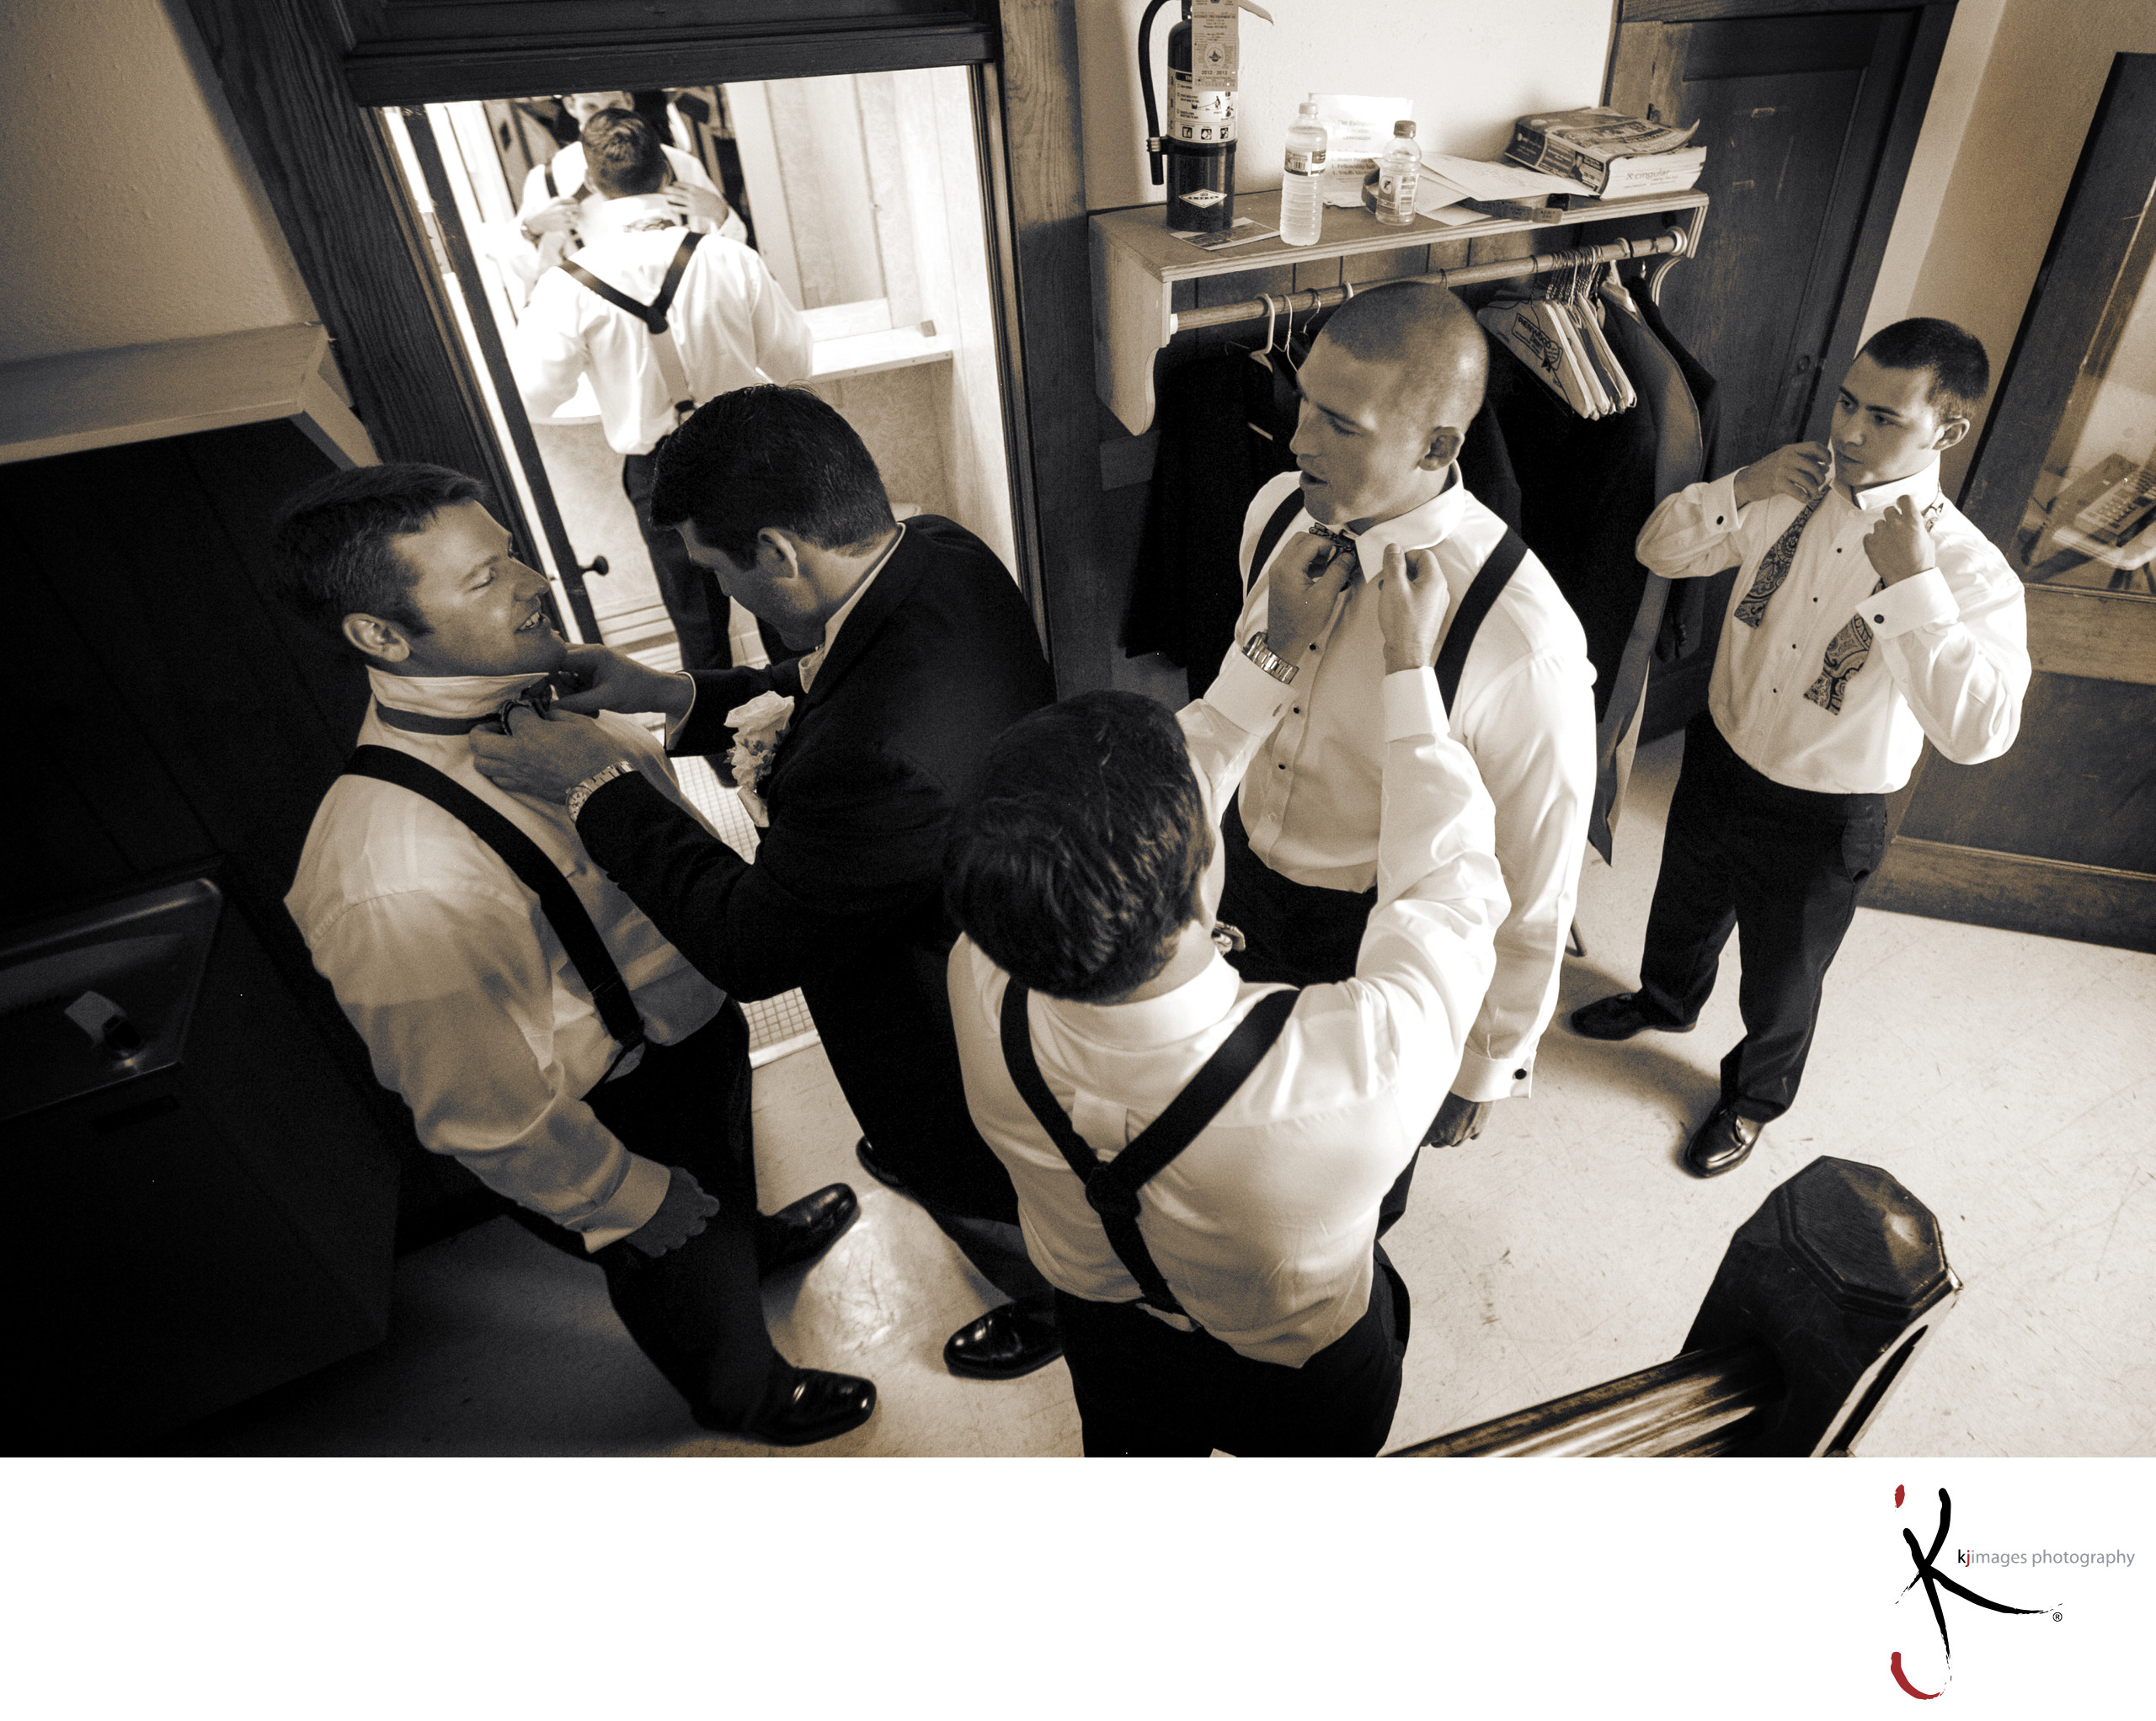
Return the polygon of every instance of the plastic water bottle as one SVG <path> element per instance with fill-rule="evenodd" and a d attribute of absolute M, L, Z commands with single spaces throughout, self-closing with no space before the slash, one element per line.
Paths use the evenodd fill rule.
<path fill-rule="evenodd" d="M 1410 226 L 1413 221 L 1422 158 L 1414 120 L 1404 120 L 1395 123 L 1393 139 L 1379 157 L 1375 215 L 1381 224 Z"/>
<path fill-rule="evenodd" d="M 1284 244 L 1307 247 L 1318 242 L 1321 235 L 1323 207 L 1322 181 L 1326 172 L 1328 142 L 1327 133 L 1317 119 L 1317 104 L 1314 97 L 1299 104 L 1299 115 L 1287 132 L 1281 198 L 1279 235 Z"/>

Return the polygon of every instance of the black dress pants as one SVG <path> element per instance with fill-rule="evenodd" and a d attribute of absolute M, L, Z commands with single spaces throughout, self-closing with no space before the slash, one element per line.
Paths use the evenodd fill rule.
<path fill-rule="evenodd" d="M 1277 873 L 1252 854 L 1237 803 L 1231 798 L 1220 829 L 1228 861 L 1218 919 L 1243 932 L 1246 946 L 1226 957 L 1246 982 L 1305 985 L 1337 983 L 1353 977 L 1361 940 L 1378 896 L 1375 889 L 1358 892 L 1303 885 Z M 1382 1239 L 1404 1214 L 1420 1153 L 1408 1163 L 1380 1203 L 1377 1235 Z"/>
<path fill-rule="evenodd" d="M 1733 928 L 1738 934 L 1742 970 L 1738 999 L 1746 1035 L 1721 1062 L 1721 1093 L 1739 1116 L 1763 1123 L 1782 1115 L 1795 1100 L 1817 1024 L 1824 977 L 1850 924 L 1860 887 L 1881 861 L 1885 845 L 1885 796 L 1823 794 L 1787 787 L 1758 773 L 1734 754 L 1709 713 L 1701 712 L 1688 725 L 1683 765 L 1671 807 L 1641 961 L 1641 1003 L 1648 1017 L 1674 1026 L 1694 1021 L 1713 990 L 1721 951 Z"/>
<path fill-rule="evenodd" d="M 1411 1320 L 1409 1293 L 1380 1249 L 1376 1249 L 1369 1304 L 1355 1326 L 1297 1368 L 1246 1358 L 1209 1333 L 1179 1331 L 1136 1305 L 1099 1303 L 1057 1292 L 1056 1312 L 1088 1457 L 1203 1457 L 1216 1449 L 1246 1457 L 1372 1457 L 1383 1447 L 1397 1404 Z"/>
<path fill-rule="evenodd" d="M 722 1205 L 702 1233 L 662 1256 L 649 1258 L 622 1240 L 587 1254 L 575 1233 L 512 1206 L 510 1216 L 544 1240 L 602 1269 L 613 1308 L 639 1347 L 707 1426 L 736 1430 L 748 1421 L 779 1358 L 765 1325 L 756 1248 L 758 1212 L 752 1131 L 748 1026 L 739 1004 L 729 998 L 710 1023 L 674 1046 L 648 1044 L 638 1068 L 584 1096 L 596 1116 L 633 1152 L 664 1164 L 682 1166 Z"/>
<path fill-rule="evenodd" d="M 731 668 L 729 605 L 712 574 L 692 562 L 676 529 L 654 525 L 649 506 L 657 461 L 667 440 L 663 437 L 649 454 L 625 456 L 622 481 L 648 549 L 662 600 L 674 624 L 680 647 L 682 669 L 691 671 L 713 671 Z"/>

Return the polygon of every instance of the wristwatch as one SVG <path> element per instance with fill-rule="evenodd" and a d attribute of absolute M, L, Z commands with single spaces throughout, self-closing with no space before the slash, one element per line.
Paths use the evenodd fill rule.
<path fill-rule="evenodd" d="M 1253 633 L 1242 648 L 1246 658 L 1257 667 L 1283 685 L 1292 684 L 1299 666 L 1289 663 L 1270 650 L 1266 632 L 1261 630 Z"/>
<path fill-rule="evenodd" d="M 582 781 L 571 788 L 565 797 L 565 803 L 572 824 L 575 823 L 590 797 L 600 787 L 618 777 L 633 773 L 636 769 L 633 762 L 621 759 Z"/>

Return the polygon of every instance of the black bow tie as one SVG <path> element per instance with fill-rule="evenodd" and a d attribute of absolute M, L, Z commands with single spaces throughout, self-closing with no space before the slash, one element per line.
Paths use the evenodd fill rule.
<path fill-rule="evenodd" d="M 1323 567 L 1313 572 L 1312 578 L 1329 568 L 1344 556 L 1354 558 L 1358 572 L 1360 567 L 1358 535 L 1343 530 L 1335 529 L 1312 520 L 1307 529 L 1310 532 L 1327 541 L 1332 547 Z"/>
<path fill-rule="evenodd" d="M 508 733 L 510 712 L 522 707 L 544 720 L 551 709 L 555 690 L 551 675 L 504 697 L 491 712 L 475 717 L 455 718 L 407 711 L 376 701 L 375 709 L 384 722 L 407 732 L 439 736 L 465 736 L 480 727 L 493 724 L 500 733 Z"/>

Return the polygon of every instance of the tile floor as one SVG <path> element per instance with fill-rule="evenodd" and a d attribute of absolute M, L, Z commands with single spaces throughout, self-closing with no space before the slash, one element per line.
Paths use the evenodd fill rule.
<path fill-rule="evenodd" d="M 1712 1182 L 1692 1180 L 1675 1163 L 1687 1130 L 1712 1101 L 1717 1059 L 1739 1034 L 1732 961 L 1697 1032 L 1604 1047 L 1554 1026 L 1540 1058 L 1537 1097 L 1499 1106 L 1481 1141 L 1424 1157 L 1409 1213 L 1387 1244 L 1415 1297 L 1415 1330 L 1392 1443 L 1406 1444 L 1644 1367 L 1676 1354 L 1732 1232 L 1780 1181 L 1823 1153 L 1883 1166 L 1939 1213 L 1963 1297 L 1872 1425 L 1867 1456 L 2156 1455 L 2156 1308 L 2146 1277 L 2156 1246 L 2156 956 L 1861 910 L 1833 975 L 1806 1091 L 1742 1170 Z M 612 1320 L 598 1276 L 500 1220 L 409 1256 L 399 1265 L 390 1339 L 381 1347 L 182 1433 L 167 1449 L 200 1454 L 762 1454 L 765 1449 L 701 1433 Z M 921 1211 L 873 1183 L 853 1163 L 854 1127 L 820 1047 L 766 1064 L 755 1077 L 759 1162 L 767 1207 L 841 1179 L 860 1191 L 862 1219 L 821 1263 L 766 1287 L 767 1313 L 781 1350 L 795 1361 L 873 1377 L 880 1408 L 864 1428 L 803 1455 L 1075 1455 L 1079 1432 L 1062 1364 L 1007 1385 L 958 1381 L 940 1367 L 943 1338 L 989 1304 L 985 1289 Z M 1578 918 L 1589 956 L 1566 963 L 1560 1013 L 1631 983 L 1681 738 L 1641 750 L 1614 870 L 1589 858 Z"/>

